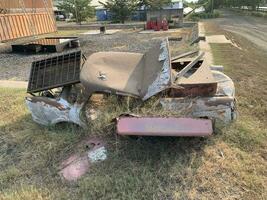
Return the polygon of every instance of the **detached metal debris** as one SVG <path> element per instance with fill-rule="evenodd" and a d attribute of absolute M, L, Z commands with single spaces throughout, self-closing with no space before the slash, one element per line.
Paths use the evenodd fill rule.
<path fill-rule="evenodd" d="M 82 62 L 81 52 L 75 54 L 75 56 L 69 54 L 62 57 L 58 57 L 33 64 L 32 69 L 28 92 L 33 95 L 25 99 L 35 121 L 40 124 L 47 125 L 52 125 L 61 122 L 71 122 L 84 127 L 87 123 L 82 119 L 81 114 L 84 107 L 90 98 L 96 93 L 130 97 L 140 99 L 143 101 L 149 101 L 152 97 L 156 97 L 165 111 L 178 112 L 185 111 L 186 115 L 179 117 L 160 117 L 156 115 L 151 116 L 129 117 L 119 118 L 117 123 L 118 133 L 125 135 L 178 136 L 208 136 L 212 134 L 212 122 L 217 120 L 228 123 L 235 119 L 236 115 L 235 98 L 235 89 L 233 81 L 222 72 L 223 67 L 219 66 L 209 66 L 203 57 L 204 53 L 199 52 L 199 55 L 194 58 L 187 58 L 188 55 L 192 55 L 197 53 L 196 51 L 185 53 L 174 58 L 170 55 L 168 39 L 155 42 L 155 47 L 145 54 L 121 52 L 101 52 L 95 53 Z M 38 91 L 39 95 L 35 95 Z"/>
<path fill-rule="evenodd" d="M 17 44 L 13 44 L 12 47 L 12 52 L 20 53 L 33 52 L 31 53 L 48 52 L 62 52 L 64 49 L 69 48 L 76 48 L 80 46 L 79 38 L 77 37 L 47 37 L 45 38 L 37 39 L 33 41 L 25 43 Z"/>

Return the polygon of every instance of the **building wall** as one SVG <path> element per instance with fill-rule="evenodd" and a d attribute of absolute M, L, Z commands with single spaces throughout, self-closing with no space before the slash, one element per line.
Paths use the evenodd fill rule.
<path fill-rule="evenodd" d="M 55 32 L 57 29 L 53 12 L 52 4 L 52 0 L 0 0 L 0 41 L 4 41 L 9 40 L 25 37 L 43 34 L 48 33 Z"/>
<path fill-rule="evenodd" d="M 161 20 L 165 19 L 169 20 L 173 20 L 176 27 L 181 27 L 183 23 L 183 9 L 163 9 L 161 10 L 148 10 L 147 13 L 147 21 L 154 20 Z"/>

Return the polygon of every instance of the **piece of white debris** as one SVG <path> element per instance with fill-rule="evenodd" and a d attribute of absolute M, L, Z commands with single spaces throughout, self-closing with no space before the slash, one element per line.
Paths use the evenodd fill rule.
<path fill-rule="evenodd" d="M 90 161 L 91 162 L 93 163 L 106 160 L 107 158 L 107 151 L 105 147 L 101 147 L 101 148 L 96 149 L 88 152 L 88 157 Z"/>

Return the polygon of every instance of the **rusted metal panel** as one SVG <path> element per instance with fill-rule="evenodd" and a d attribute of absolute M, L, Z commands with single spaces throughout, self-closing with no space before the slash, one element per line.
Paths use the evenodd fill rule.
<path fill-rule="evenodd" d="M 41 8 L 45 8 L 45 4 L 44 1 L 47 1 L 48 8 L 51 8 L 52 6 L 52 0 L 1 0 L 0 3 L 0 8 L 3 9 L 7 10 L 7 12 L 12 12 L 14 10 L 18 11 L 18 9 L 21 9 L 21 5 L 20 1 L 24 4 L 26 9 L 28 8 L 32 9 Z"/>
<path fill-rule="evenodd" d="M 168 39 L 155 41 L 155 47 L 145 54 L 118 52 L 101 52 L 93 54 L 88 58 L 81 72 L 81 81 L 89 93 L 100 92 L 105 92 L 135 96 L 139 97 L 145 100 L 168 88 L 171 84 L 171 70 L 170 55 L 168 43 Z"/>
<path fill-rule="evenodd" d="M 117 130 L 119 135 L 124 135 L 147 136 L 177 136 L 194 137 L 211 136 L 213 132 L 212 120 L 201 119 L 183 118 L 133 118 L 125 117 L 118 119 Z"/>
<path fill-rule="evenodd" d="M 0 41 L 4 41 L 18 38 L 49 33 L 57 31 L 57 30 L 54 19 L 50 17 L 48 13 L 36 13 L 34 14 L 13 14 L 1 15 L 0 13 Z M 31 22 L 33 26 L 32 28 L 31 26 Z"/>
<path fill-rule="evenodd" d="M 217 83 L 212 83 L 210 84 L 204 84 L 184 85 L 180 85 L 180 87 L 176 88 L 174 87 L 169 89 L 168 94 L 169 97 L 196 97 L 200 96 L 204 97 L 211 96 L 215 95 L 217 90 Z"/>
<path fill-rule="evenodd" d="M 226 75 L 219 71 L 212 71 L 213 76 L 217 82 L 217 90 L 215 94 L 207 97 L 198 97 L 192 98 L 192 96 L 186 96 L 183 98 L 160 98 L 160 102 L 164 109 L 172 111 L 186 113 L 190 113 L 190 116 L 206 118 L 219 120 L 228 123 L 233 121 L 237 117 L 236 110 L 235 89 L 233 81 Z"/>
<path fill-rule="evenodd" d="M 52 0 L 47 0 L 47 4 L 42 0 L 0 0 L 0 11 L 5 9 L 5 12 L 0 12 L 0 41 L 12 40 L 17 38 L 24 37 L 49 33 L 57 31 L 56 24 L 52 7 Z"/>

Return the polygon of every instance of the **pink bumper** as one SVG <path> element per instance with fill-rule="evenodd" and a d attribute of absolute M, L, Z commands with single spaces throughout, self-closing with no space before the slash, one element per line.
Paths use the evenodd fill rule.
<path fill-rule="evenodd" d="M 145 136 L 173 136 L 180 137 L 178 136 L 191 137 L 196 137 L 211 136 L 213 132 L 212 120 L 201 119 L 183 118 L 139 118 L 123 117 L 118 120 L 117 126 L 117 130 L 119 135 Z"/>

